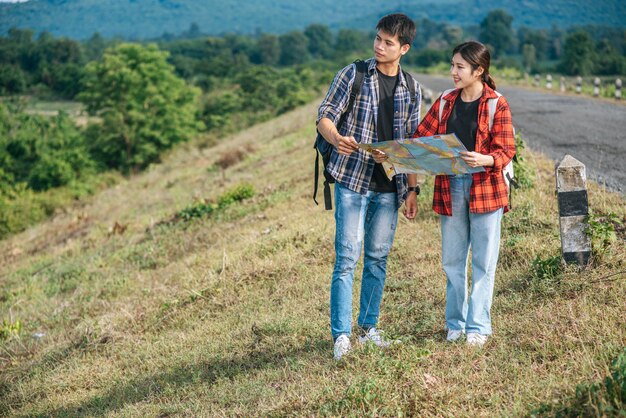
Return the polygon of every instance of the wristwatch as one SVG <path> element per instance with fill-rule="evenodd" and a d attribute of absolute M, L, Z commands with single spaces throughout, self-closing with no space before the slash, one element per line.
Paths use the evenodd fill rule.
<path fill-rule="evenodd" d="M 418 196 L 420 193 L 420 187 L 418 186 L 409 186 L 408 188 L 408 192 L 414 191 Z"/>

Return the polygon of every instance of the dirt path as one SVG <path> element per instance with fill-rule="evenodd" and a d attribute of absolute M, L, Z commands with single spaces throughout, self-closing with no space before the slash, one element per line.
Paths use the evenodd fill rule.
<path fill-rule="evenodd" d="M 528 146 L 534 150 L 542 152 L 557 162 L 568 153 L 586 165 L 588 178 L 605 185 L 611 190 L 626 194 L 626 110 L 625 106 L 591 98 L 571 96 L 540 92 L 519 87 L 502 85 L 497 88 L 509 101 L 516 129 L 521 132 Z M 424 75 L 415 75 L 416 79 L 426 88 L 433 90 L 435 100 L 441 90 L 453 87 L 451 81 L 446 78 Z"/>

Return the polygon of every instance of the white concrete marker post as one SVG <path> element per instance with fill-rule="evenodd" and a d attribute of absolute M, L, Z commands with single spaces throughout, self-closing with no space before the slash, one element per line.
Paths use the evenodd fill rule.
<path fill-rule="evenodd" d="M 617 100 L 621 100 L 621 96 L 622 96 L 621 92 L 622 84 L 622 80 L 618 78 L 617 78 L 615 82 L 615 99 Z"/>
<path fill-rule="evenodd" d="M 598 97 L 600 93 L 600 80 L 597 76 L 595 79 L 594 77 L 594 86 L 593 93 L 594 97 Z"/>
<path fill-rule="evenodd" d="M 580 94 L 582 91 L 582 77 L 578 76 L 577 75 L 576 82 L 576 88 L 575 90 L 577 94 Z"/>
<path fill-rule="evenodd" d="M 591 239 L 585 232 L 585 218 L 588 214 L 588 196 L 586 186 L 586 170 L 584 164 L 567 154 L 556 166 L 556 183 L 560 220 L 560 228 L 562 252 L 563 259 L 568 263 L 574 263 L 585 266 L 589 261 L 591 254 Z"/>

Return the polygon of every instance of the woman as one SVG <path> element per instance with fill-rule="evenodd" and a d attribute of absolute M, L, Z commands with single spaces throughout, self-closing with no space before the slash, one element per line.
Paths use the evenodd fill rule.
<path fill-rule="evenodd" d="M 435 180 L 433 203 L 433 210 L 440 215 L 442 239 L 442 254 L 443 268 L 447 277 L 446 313 L 447 341 L 457 341 L 467 332 L 467 344 L 483 346 L 492 332 L 490 313 L 493 294 L 495 273 L 499 250 L 501 217 L 508 209 L 508 191 L 501 171 L 515 154 L 515 143 L 510 110 L 506 99 L 495 92 L 496 84 L 489 74 L 490 54 L 487 48 L 479 42 L 470 41 L 457 46 L 453 52 L 450 72 L 456 89 L 442 95 L 432 106 L 414 134 L 417 137 L 448 133 L 455 133 L 468 150 L 460 157 L 471 167 L 484 166 L 485 172 L 449 176 L 438 175 Z M 472 288 L 468 304 L 467 291 L 467 260 L 470 246 L 472 250 Z M 489 130 L 489 99 L 496 99 L 497 103 L 492 126 Z M 445 104 L 440 106 L 442 98 Z"/>

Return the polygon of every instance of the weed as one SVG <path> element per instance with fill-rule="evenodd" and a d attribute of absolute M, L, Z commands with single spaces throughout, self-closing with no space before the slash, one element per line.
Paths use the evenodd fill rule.
<path fill-rule="evenodd" d="M 513 162 L 515 178 L 520 187 L 525 189 L 532 188 L 534 185 L 535 171 L 528 163 L 525 157 L 525 151 L 526 147 L 525 142 L 518 131 L 515 135 L 516 157 Z"/>
<path fill-rule="evenodd" d="M 544 404 L 537 409 L 531 412 L 531 416 L 577 416 L 622 416 L 626 410 L 626 348 L 625 348 L 613 362 L 610 368 L 609 375 L 602 382 L 591 384 L 581 384 L 576 387 L 575 396 L 560 404 Z"/>
<path fill-rule="evenodd" d="M 539 256 L 538 255 L 532 263 L 533 277 L 539 280 L 550 281 L 557 281 L 560 275 L 563 270 L 562 260 L 560 255 L 555 256 L 549 256 L 544 259 Z"/>
<path fill-rule="evenodd" d="M 0 326 L 0 341 L 8 340 L 10 338 L 19 336 L 22 329 L 22 326 L 19 320 L 12 322 L 5 319 Z"/>
<path fill-rule="evenodd" d="M 564 267 L 561 255 L 552 256 L 548 256 L 544 258 L 539 255 L 532 261 L 530 276 L 527 282 L 533 292 L 543 294 L 551 294 L 559 284 Z"/>
<path fill-rule="evenodd" d="M 591 211 L 585 219 L 586 226 L 585 233 L 591 238 L 592 244 L 592 249 L 595 257 L 602 257 L 606 252 L 610 245 L 617 240 L 616 227 L 621 227 L 623 224 L 618 215 L 612 212 L 605 214 L 597 214 Z"/>
<path fill-rule="evenodd" d="M 253 185 L 246 184 L 236 186 L 231 190 L 224 193 L 218 199 L 218 208 L 222 209 L 234 203 L 242 201 L 249 198 L 253 197 L 255 193 Z"/>

